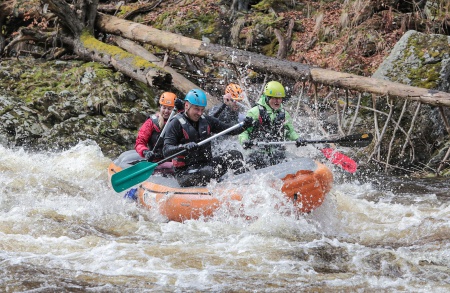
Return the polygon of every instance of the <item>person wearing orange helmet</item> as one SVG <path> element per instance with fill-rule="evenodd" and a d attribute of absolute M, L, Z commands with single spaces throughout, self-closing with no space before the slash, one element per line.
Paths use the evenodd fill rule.
<path fill-rule="evenodd" d="M 239 102 L 243 100 L 244 94 L 242 88 L 238 85 L 234 83 L 230 83 L 225 90 L 225 94 L 223 97 L 223 105 L 217 105 L 210 110 L 209 115 L 214 117 L 228 124 L 235 124 L 239 123 L 239 109 L 240 107 Z"/>
<path fill-rule="evenodd" d="M 175 155 L 172 161 L 174 169 L 174 175 L 179 185 L 183 187 L 205 185 L 209 183 L 211 179 L 218 179 L 230 170 L 236 175 L 245 171 L 243 164 L 243 157 L 240 151 L 232 149 L 216 154 L 212 152 L 211 141 L 201 145 L 201 142 L 211 137 L 212 133 L 218 134 L 234 126 L 233 124 L 228 124 L 214 117 L 204 114 L 204 111 L 207 106 L 207 97 L 205 92 L 200 89 L 192 89 L 185 95 L 185 110 L 173 117 L 167 125 L 164 137 L 164 142 L 163 153 L 166 158 Z M 229 135 L 236 135 L 253 125 L 253 118 L 247 117 L 238 127 L 228 132 Z"/>
<path fill-rule="evenodd" d="M 149 161 L 154 162 L 161 160 L 163 157 L 162 153 L 163 139 L 160 139 L 160 135 L 172 112 L 176 109 L 177 98 L 175 94 L 171 92 L 163 92 L 159 100 L 160 107 L 159 112 L 148 118 L 140 128 L 136 139 L 135 148 L 136 152 L 142 157 Z"/>

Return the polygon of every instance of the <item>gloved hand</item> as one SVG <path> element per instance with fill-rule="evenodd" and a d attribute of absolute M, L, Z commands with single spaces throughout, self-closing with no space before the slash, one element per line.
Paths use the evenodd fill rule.
<path fill-rule="evenodd" d="M 198 144 L 194 142 L 191 142 L 181 145 L 182 148 L 188 151 L 188 152 L 197 150 L 198 148 Z"/>
<path fill-rule="evenodd" d="M 302 146 L 306 146 L 307 145 L 307 141 L 306 140 L 302 138 L 298 138 L 296 141 L 296 147 Z"/>
<path fill-rule="evenodd" d="M 183 111 L 184 109 L 184 101 L 178 98 L 177 98 L 174 103 L 175 104 L 175 108 L 179 111 Z"/>
<path fill-rule="evenodd" d="M 252 147 L 254 145 L 253 141 L 249 140 L 243 142 L 243 147 L 244 149 L 248 149 Z"/>
<path fill-rule="evenodd" d="M 155 157 L 155 156 L 154 152 L 153 152 L 149 150 L 144 150 L 143 153 L 144 158 L 148 161 L 152 161 Z"/>
<path fill-rule="evenodd" d="M 254 119 L 252 117 L 248 117 L 248 116 L 244 118 L 242 127 L 245 129 L 249 129 L 248 128 L 253 126 L 254 124 Z"/>

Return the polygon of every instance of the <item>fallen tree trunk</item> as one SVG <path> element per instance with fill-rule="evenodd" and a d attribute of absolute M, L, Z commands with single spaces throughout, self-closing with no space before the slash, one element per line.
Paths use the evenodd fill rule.
<path fill-rule="evenodd" d="M 119 35 L 129 39 L 151 44 L 163 48 L 200 57 L 213 59 L 219 61 L 223 61 L 240 66 L 247 65 L 253 69 L 265 72 L 269 72 L 283 76 L 288 76 L 297 80 L 308 79 L 310 67 L 311 66 L 296 62 L 292 62 L 233 48 L 205 43 L 199 40 L 189 38 L 169 32 L 165 32 L 148 26 L 129 21 L 112 16 L 98 13 L 97 18 L 97 28 L 107 33 Z"/>
<path fill-rule="evenodd" d="M 394 98 L 403 98 L 422 102 L 429 105 L 450 107 L 450 93 L 409 86 L 393 82 L 317 68 L 297 62 L 292 62 L 237 49 L 207 43 L 168 32 L 164 32 L 157 29 L 104 14 L 98 13 L 97 18 L 97 27 L 105 32 L 122 36 L 137 41 L 179 52 L 219 61 L 223 61 L 240 66 L 247 66 L 258 71 L 273 73 L 296 80 L 307 80 L 331 86 L 339 86 L 369 92 L 376 95 L 389 95 Z"/>
<path fill-rule="evenodd" d="M 393 97 L 398 97 L 420 102 L 436 106 L 443 106 L 450 107 L 450 93 L 410 86 L 385 80 L 366 77 L 323 69 L 317 68 L 313 68 L 311 71 L 312 80 L 321 83 L 338 87 L 342 87 L 348 89 L 352 89 L 360 91 L 364 91 L 379 95 L 387 95 Z"/>
<path fill-rule="evenodd" d="M 81 42 L 74 42 L 74 51 L 79 56 L 89 60 L 89 59 L 109 65 L 113 66 L 117 70 L 134 79 L 142 82 L 150 86 L 154 86 L 162 88 L 166 87 L 170 87 L 172 80 L 172 76 L 163 69 L 146 60 L 141 57 L 134 55 L 120 49 L 120 48 L 103 43 L 95 39 L 92 35 L 87 34 L 80 38 Z M 67 42 L 71 40 L 70 39 L 65 41 Z"/>
<path fill-rule="evenodd" d="M 166 87 L 170 85 L 172 79 L 171 75 L 155 65 L 138 56 L 133 55 L 117 47 L 106 44 L 96 39 L 93 35 L 93 30 L 94 23 L 97 13 L 98 0 L 81 1 L 77 2 L 75 8 L 79 8 L 77 14 L 74 8 L 64 1 L 60 0 L 44 0 L 48 4 L 50 10 L 57 16 L 62 24 L 70 33 L 65 33 L 60 37 L 64 43 L 72 47 L 73 51 L 81 58 L 99 62 L 112 66 L 117 70 L 134 79 L 152 86 L 162 87 Z"/>
<path fill-rule="evenodd" d="M 171 74 L 173 86 L 182 93 L 186 93 L 190 90 L 194 88 L 198 88 L 198 86 L 173 69 L 168 66 L 165 66 L 164 62 L 159 60 L 156 56 L 152 54 L 147 50 L 134 42 L 124 38 L 116 36 L 114 37 L 114 41 L 118 46 L 127 51 L 135 55 L 139 56 L 152 63 L 162 68 L 166 71 Z M 208 100 L 208 109 L 218 103 L 218 100 L 210 95 L 209 93 L 206 93 Z"/>

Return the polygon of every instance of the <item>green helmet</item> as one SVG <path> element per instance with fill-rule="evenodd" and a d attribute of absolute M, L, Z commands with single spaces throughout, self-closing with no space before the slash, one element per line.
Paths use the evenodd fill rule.
<path fill-rule="evenodd" d="M 285 90 L 282 84 L 276 81 L 271 81 L 267 83 L 264 89 L 264 95 L 268 96 L 266 97 L 284 98 L 285 96 Z"/>

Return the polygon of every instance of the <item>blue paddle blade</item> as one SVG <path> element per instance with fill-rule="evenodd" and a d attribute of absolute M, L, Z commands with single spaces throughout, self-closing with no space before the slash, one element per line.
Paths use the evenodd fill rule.
<path fill-rule="evenodd" d="M 152 175 L 155 169 L 159 164 L 155 163 L 144 161 L 125 169 L 117 173 L 112 175 L 111 179 L 111 183 L 113 188 L 116 192 L 120 192 L 125 190 L 146 180 Z"/>

